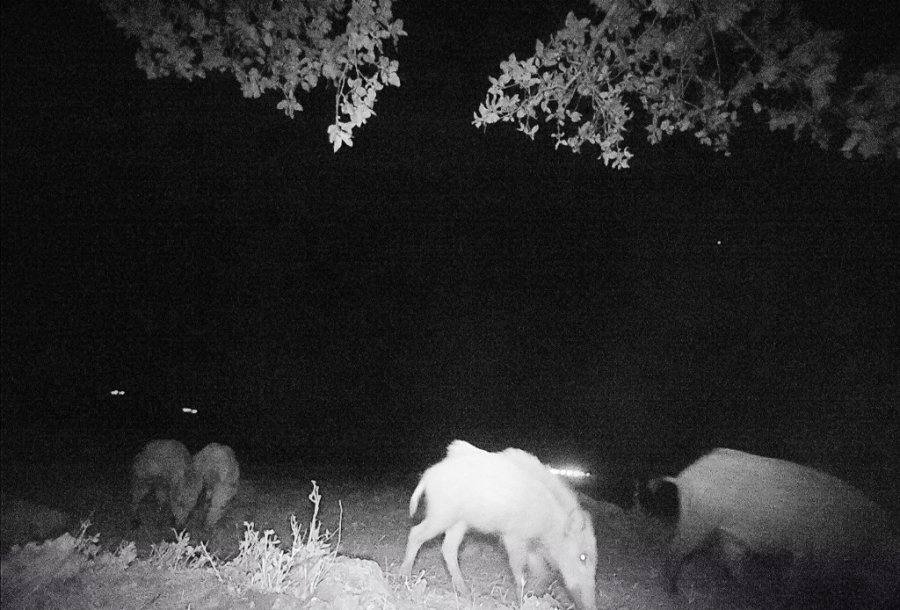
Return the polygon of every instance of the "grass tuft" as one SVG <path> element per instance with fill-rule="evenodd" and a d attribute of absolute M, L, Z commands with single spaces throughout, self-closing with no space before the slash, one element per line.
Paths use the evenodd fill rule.
<path fill-rule="evenodd" d="M 273 530 L 256 531 L 253 523 L 245 522 L 245 530 L 238 555 L 228 566 L 239 575 L 238 579 L 250 587 L 270 592 L 289 593 L 301 599 L 309 599 L 336 559 L 340 538 L 340 521 L 336 532 L 326 530 L 323 535 L 318 515 L 321 498 L 317 484 L 313 481 L 313 489 L 309 496 L 314 508 L 309 527 L 305 535 L 295 516 L 291 516 L 292 543 L 290 549 L 286 551 L 281 548 L 281 542 Z"/>

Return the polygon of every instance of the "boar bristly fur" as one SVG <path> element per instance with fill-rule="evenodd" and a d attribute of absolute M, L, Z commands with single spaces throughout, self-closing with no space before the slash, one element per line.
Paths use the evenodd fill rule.
<path fill-rule="evenodd" d="M 196 477 L 201 481 L 204 492 L 205 501 L 209 504 L 207 514 L 204 521 L 204 528 L 211 528 L 220 520 L 228 504 L 237 493 L 240 477 L 240 469 L 235 453 L 230 447 L 216 443 L 210 443 L 193 457 L 193 467 Z"/>
<path fill-rule="evenodd" d="M 442 552 L 456 590 L 465 595 L 469 594 L 458 564 L 458 547 L 469 529 L 499 536 L 505 547 L 520 596 L 524 587 L 526 564 L 533 570 L 546 560 L 558 570 L 575 601 L 585 610 L 595 610 L 595 573 L 597 552 L 593 526 L 589 516 L 579 505 L 574 492 L 535 457 L 521 450 L 509 449 L 495 454 L 482 450 L 458 439 L 449 445 L 446 458 L 429 468 L 423 475 L 410 500 L 410 516 L 414 515 L 423 493 L 427 502 L 427 513 L 423 521 L 411 529 L 403 563 L 400 569 L 401 574 L 409 575 L 416 556 L 423 543 L 443 533 Z"/>
<path fill-rule="evenodd" d="M 136 457 L 132 465 L 131 488 L 131 509 L 134 525 L 140 522 L 138 510 L 143 499 L 152 492 L 160 506 L 167 506 L 171 512 L 174 519 L 175 526 L 179 528 L 184 525 L 196 504 L 200 489 L 200 483 L 194 475 L 191 457 L 187 448 L 180 442 L 173 440 L 156 440 L 148 443 Z"/>
<path fill-rule="evenodd" d="M 852 583 L 855 592 L 850 596 L 866 599 L 859 607 L 882 608 L 880 601 L 889 599 L 894 593 L 885 591 L 885 584 L 895 592 L 900 592 L 897 575 L 900 571 L 898 544 L 887 514 L 858 490 L 830 475 L 806 466 L 728 449 L 717 449 L 696 461 L 670 481 L 677 485 L 680 507 L 678 526 L 671 547 L 667 571 L 671 593 L 676 593 L 681 569 L 688 559 L 714 541 L 724 541 L 733 554 L 741 549 L 763 557 L 777 558 L 776 563 L 786 564 L 783 606 L 794 608 L 814 590 L 844 586 L 834 583 Z"/>

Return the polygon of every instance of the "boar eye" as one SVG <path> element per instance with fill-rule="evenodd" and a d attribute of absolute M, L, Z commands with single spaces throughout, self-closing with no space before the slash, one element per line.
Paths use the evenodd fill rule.
<path fill-rule="evenodd" d="M 579 558 L 582 563 L 585 563 L 587 560 L 587 556 L 585 553 L 581 553 Z"/>

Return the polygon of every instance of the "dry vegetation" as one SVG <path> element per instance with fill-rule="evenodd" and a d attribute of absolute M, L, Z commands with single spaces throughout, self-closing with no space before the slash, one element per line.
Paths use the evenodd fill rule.
<path fill-rule="evenodd" d="M 188 522 L 188 530 L 177 535 L 162 522 L 153 522 L 153 506 L 144 506 L 150 524 L 130 531 L 126 469 L 98 469 L 95 465 L 60 474 L 59 467 L 36 468 L 5 478 L 3 501 L 3 610 L 42 608 L 143 610 L 153 608 L 233 608 L 239 610 L 254 608 L 387 608 L 453 610 L 460 608 L 516 608 L 516 595 L 505 556 L 494 538 L 469 534 L 459 554 L 462 571 L 473 591 L 473 600 L 456 598 L 441 556 L 439 540 L 424 545 L 409 581 L 396 576 L 412 520 L 406 515 L 408 499 L 416 479 L 373 477 L 364 482 L 332 476 L 320 469 L 298 465 L 264 469 L 249 464 L 240 491 L 214 531 L 203 532 L 198 523 Z M 675 599 L 666 594 L 661 570 L 669 527 L 653 518 L 584 497 L 584 502 L 596 522 L 598 546 L 597 600 L 599 609 L 733 609 L 767 607 L 771 593 L 764 583 L 737 583 L 728 579 L 714 556 L 702 558 L 685 570 L 683 593 Z M 568 608 L 571 604 L 563 588 L 550 573 L 532 583 L 521 607 L 532 609 Z M 12 489 L 25 497 L 13 499 Z"/>

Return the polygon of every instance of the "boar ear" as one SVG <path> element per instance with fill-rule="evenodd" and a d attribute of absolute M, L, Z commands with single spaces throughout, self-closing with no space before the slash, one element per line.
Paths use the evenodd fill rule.
<path fill-rule="evenodd" d="M 565 531 L 567 535 L 573 535 L 582 532 L 585 528 L 585 513 L 576 507 L 569 513 L 566 520 Z"/>

